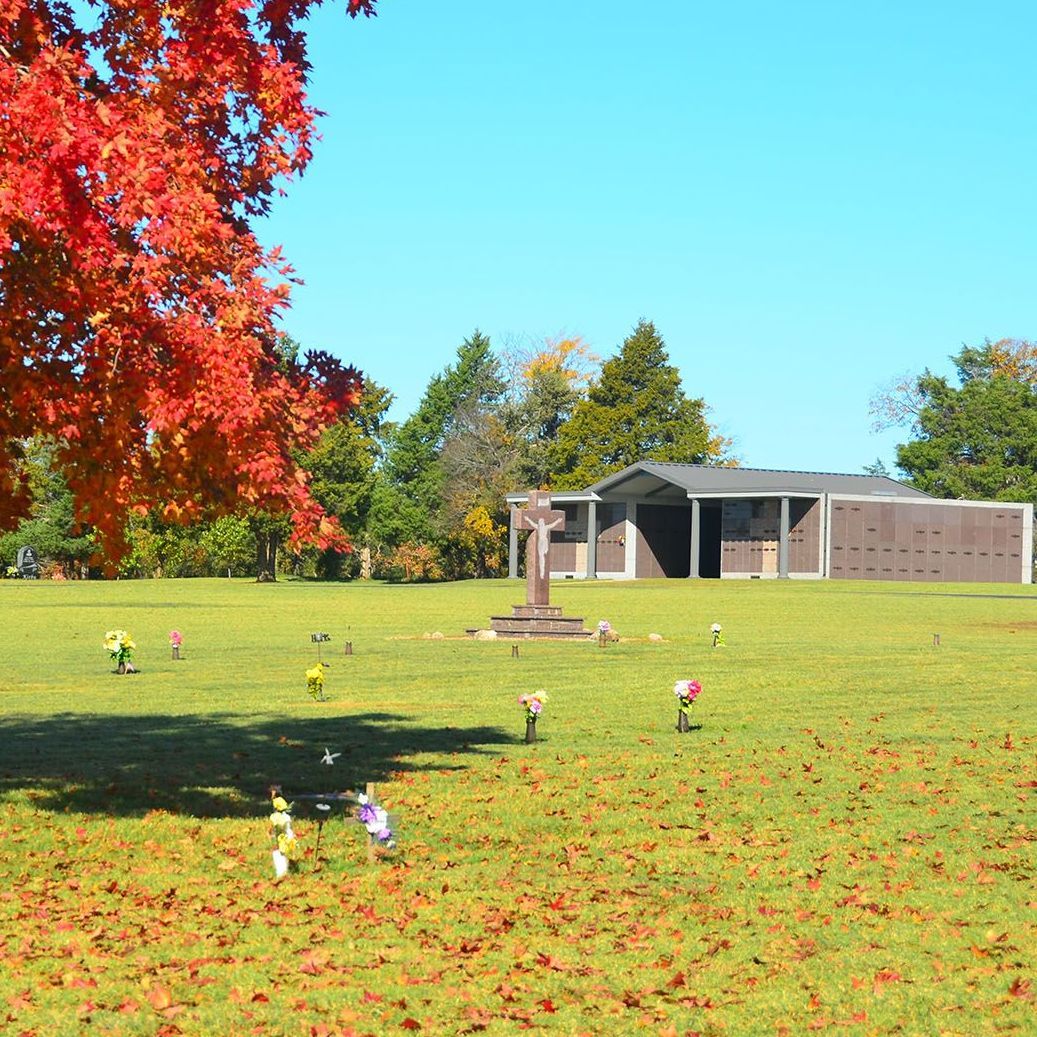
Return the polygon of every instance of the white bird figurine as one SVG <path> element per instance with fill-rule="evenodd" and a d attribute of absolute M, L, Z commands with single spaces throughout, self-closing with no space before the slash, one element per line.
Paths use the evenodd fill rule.
<path fill-rule="evenodd" d="M 340 753 L 331 753 L 327 746 L 325 748 L 325 752 L 320 762 L 330 766 L 334 764 L 334 760 L 342 754 Z"/>

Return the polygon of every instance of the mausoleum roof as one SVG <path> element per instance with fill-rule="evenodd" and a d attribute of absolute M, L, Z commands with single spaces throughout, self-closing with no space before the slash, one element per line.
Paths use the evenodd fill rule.
<path fill-rule="evenodd" d="M 699 494 L 713 496 L 758 494 L 765 496 L 787 494 L 808 496 L 826 493 L 931 499 L 930 495 L 886 476 L 791 471 L 645 461 L 636 463 L 603 479 L 589 487 L 587 492 L 597 497 L 614 494 L 641 496 L 648 495 L 662 499 Z"/>

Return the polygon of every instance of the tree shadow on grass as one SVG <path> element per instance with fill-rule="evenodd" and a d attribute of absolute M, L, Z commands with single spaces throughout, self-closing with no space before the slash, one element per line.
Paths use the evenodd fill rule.
<path fill-rule="evenodd" d="M 251 816 L 268 802 L 268 787 L 278 783 L 286 796 L 362 789 L 367 782 L 384 782 L 394 774 L 411 771 L 462 769 L 465 756 L 491 754 L 490 747 L 515 744 L 512 734 L 494 726 L 429 728 L 407 726 L 408 717 L 384 713 L 368 713 L 339 718 L 293 719 L 234 715 L 106 715 L 65 713 L 46 717 L 10 716 L 0 719 L 0 797 L 23 792 L 38 809 L 135 817 L 157 809 L 203 818 Z M 326 748 L 339 755 L 331 766 L 320 764 Z"/>

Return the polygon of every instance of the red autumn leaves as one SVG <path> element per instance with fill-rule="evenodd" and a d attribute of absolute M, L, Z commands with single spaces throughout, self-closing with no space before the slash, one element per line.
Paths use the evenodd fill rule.
<path fill-rule="evenodd" d="M 27 509 L 27 495 L 13 473 L 20 439 L 39 434 L 54 436 L 81 518 L 94 526 L 112 555 L 118 554 L 127 513 L 159 508 L 167 519 L 185 521 L 247 505 L 292 514 L 296 536 L 326 546 L 343 546 L 342 535 L 316 504 L 292 455 L 358 400 L 359 376 L 324 353 L 290 367 L 278 363 L 274 318 L 286 306 L 291 271 L 277 250 L 263 250 L 249 224 L 286 180 L 303 169 L 310 156 L 316 114 L 305 98 L 305 39 L 295 26 L 309 3 L 270 2 L 255 11 L 246 0 L 222 0 L 201 6 L 118 0 L 99 5 L 90 28 L 76 24 L 76 11 L 24 0 L 0 0 L 0 385 L 0 527 L 12 525 Z M 373 14 L 373 3 L 360 0 L 348 5 L 350 15 Z"/>

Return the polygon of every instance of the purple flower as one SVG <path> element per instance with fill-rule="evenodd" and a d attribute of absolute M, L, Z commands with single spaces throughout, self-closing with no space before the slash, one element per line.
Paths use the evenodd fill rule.
<path fill-rule="evenodd" d="M 366 825 L 376 820 L 376 811 L 374 806 L 368 802 L 359 807 L 357 816 L 360 822 Z"/>

